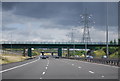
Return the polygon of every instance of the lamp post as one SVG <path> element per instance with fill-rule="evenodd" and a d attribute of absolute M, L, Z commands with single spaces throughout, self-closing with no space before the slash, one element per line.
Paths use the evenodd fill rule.
<path fill-rule="evenodd" d="M 108 44 L 108 2 L 106 2 L 106 51 L 107 59 L 109 57 L 109 53 Z"/>
<path fill-rule="evenodd" d="M 11 55 L 12 53 L 12 32 L 11 34 Z"/>

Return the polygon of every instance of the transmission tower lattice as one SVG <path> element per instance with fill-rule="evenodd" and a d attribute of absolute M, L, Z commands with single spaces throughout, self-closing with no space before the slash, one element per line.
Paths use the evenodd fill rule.
<path fill-rule="evenodd" d="M 82 42 L 89 43 L 87 42 L 91 42 L 90 31 L 89 30 L 90 26 L 89 26 L 92 21 L 90 20 L 92 15 L 91 15 L 87 13 L 87 9 L 86 9 L 84 14 L 80 15 L 83 20 L 80 22 L 82 22 L 84 27 L 83 34 Z"/>

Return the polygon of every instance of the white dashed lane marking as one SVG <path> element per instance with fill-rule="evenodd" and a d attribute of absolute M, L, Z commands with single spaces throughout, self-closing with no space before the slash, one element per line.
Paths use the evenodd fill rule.
<path fill-rule="evenodd" d="M 41 77 L 42 75 L 42 77 L 39 78 L 42 79 L 43 76 L 43 74 L 44 76 L 48 68 L 49 62 L 48 58 L 47 60 L 47 64 L 45 68 L 46 70 L 42 73 Z"/>
<path fill-rule="evenodd" d="M 48 68 L 47 66 L 46 69 Z"/>
<path fill-rule="evenodd" d="M 43 77 L 39 78 L 42 79 L 42 78 Z"/>
<path fill-rule="evenodd" d="M 104 76 L 100 76 L 103 78 L 104 78 Z"/>
<path fill-rule="evenodd" d="M 41 73 L 44 75 L 45 73 L 46 72 Z"/>
<path fill-rule="evenodd" d="M 74 66 L 74 64 L 71 65 Z"/>
<path fill-rule="evenodd" d="M 95 72 L 92 71 L 88 71 L 93 74 Z"/>
<path fill-rule="evenodd" d="M 79 69 L 83 67 L 78 67 Z"/>

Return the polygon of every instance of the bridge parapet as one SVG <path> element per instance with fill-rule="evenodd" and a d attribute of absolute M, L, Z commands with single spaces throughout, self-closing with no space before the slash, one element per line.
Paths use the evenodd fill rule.
<path fill-rule="evenodd" d="M 81 42 L 45 42 L 31 41 L 1 41 L 0 44 L 92 44 L 90 45 L 94 44 L 98 45 L 96 44 L 106 45 L 106 42 L 91 42 L 87 43 Z M 118 45 L 118 43 L 114 44 L 108 43 L 110 45 Z"/>

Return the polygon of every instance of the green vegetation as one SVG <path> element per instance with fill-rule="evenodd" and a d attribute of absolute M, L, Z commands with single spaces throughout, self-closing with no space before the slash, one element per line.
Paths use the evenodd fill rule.
<path fill-rule="evenodd" d="M 32 51 L 32 56 L 40 55 L 41 54 L 37 51 Z"/>
<path fill-rule="evenodd" d="M 119 47 L 110 47 L 108 48 L 109 52 L 109 58 L 116 58 L 120 57 L 120 54 L 119 56 L 118 51 L 120 51 Z M 106 47 L 96 47 L 94 53 L 96 56 L 96 57 L 100 57 L 98 55 L 102 56 L 100 55 L 106 55 Z M 110 44 L 116 44 L 117 43 L 115 39 L 114 40 L 113 42 L 111 39 Z M 120 39 L 118 39 L 118 42 L 120 42 Z"/>
<path fill-rule="evenodd" d="M 21 55 L 9 54 L 0 54 L 0 64 L 5 64 L 10 63 L 23 61 L 28 58 L 31 58 L 27 56 L 25 57 Z"/>
<path fill-rule="evenodd" d="M 75 53 L 71 54 L 74 56 L 75 55 L 82 56 L 86 53 L 85 52 L 84 50 L 80 50 L 80 51 L 75 50 Z"/>
<path fill-rule="evenodd" d="M 105 55 L 107 54 L 102 50 L 97 50 L 93 52 L 95 53 L 94 54 L 95 58 L 100 58 Z"/>
<path fill-rule="evenodd" d="M 90 51 L 87 52 L 87 54 L 93 56 L 94 58 L 101 58 L 103 56 L 106 55 L 106 47 L 96 47 L 93 49 L 90 50 Z M 120 52 L 120 48 L 116 46 L 116 47 L 110 47 L 109 45 L 108 50 L 109 50 L 109 58 L 111 58 L 111 59 L 117 59 L 117 58 L 120 58 L 120 54 L 118 52 Z M 85 51 L 82 51 L 82 50 L 81 51 L 70 51 L 70 56 L 74 56 L 74 55 L 77 55 L 81 57 L 84 56 L 85 53 Z M 113 41 L 110 41 L 111 44 L 117 44 L 116 40 L 114 39 Z M 120 39 L 118 39 L 118 41 L 120 45 Z M 92 51 L 91 51 L 92 50 Z"/>
<path fill-rule="evenodd" d="M 116 52 L 112 54 L 111 53 L 110 58 L 118 58 L 118 52 Z"/>

